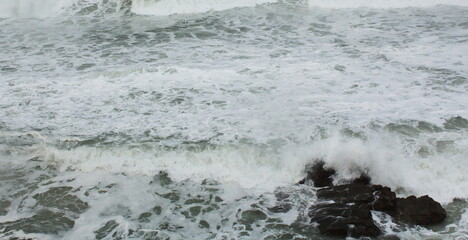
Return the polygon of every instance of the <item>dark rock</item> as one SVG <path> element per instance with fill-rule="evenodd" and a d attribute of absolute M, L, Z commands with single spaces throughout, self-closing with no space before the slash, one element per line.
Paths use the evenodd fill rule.
<path fill-rule="evenodd" d="M 333 201 L 334 203 L 321 204 L 310 207 L 309 214 L 312 222 L 317 223 L 318 230 L 323 234 L 342 237 L 375 237 L 380 235 L 381 231 L 374 223 L 372 217 L 371 210 L 378 211 L 383 211 L 398 220 L 409 223 L 421 225 L 427 225 L 440 223 L 445 219 L 446 213 L 440 204 L 429 197 L 425 196 L 418 198 L 411 196 L 407 198 L 396 198 L 396 194 L 388 187 L 377 185 L 369 185 L 371 180 L 368 175 L 363 174 L 358 178 L 350 181 L 351 183 L 337 186 L 333 186 L 333 180 L 334 170 L 325 168 L 324 162 L 320 161 L 311 166 L 307 167 L 307 177 L 299 183 L 304 183 L 311 180 L 316 187 L 324 187 L 317 191 L 316 195 L 318 200 L 327 201 Z M 274 212 L 289 211 L 280 205 L 268 209 Z"/>
<path fill-rule="evenodd" d="M 386 236 L 382 236 L 377 239 L 379 240 L 401 240 L 399 239 L 401 238 L 396 235 L 384 235 Z"/>
<path fill-rule="evenodd" d="M 381 211 L 394 209 L 396 204 L 396 196 L 394 192 L 392 192 L 390 188 L 379 185 L 375 185 L 369 186 L 360 184 L 352 183 L 353 184 L 348 184 L 320 189 L 317 191 L 317 195 L 318 199 L 325 200 L 331 200 L 338 203 L 353 203 L 359 205 L 366 205 L 373 210 Z"/>
<path fill-rule="evenodd" d="M 307 166 L 306 169 L 307 175 L 305 179 L 300 181 L 299 183 L 304 183 L 309 180 L 313 181 L 315 187 L 321 187 L 332 186 L 333 184 L 333 176 L 336 172 L 335 170 L 327 168 L 325 168 L 325 163 L 322 161 L 318 161 L 320 162 L 317 162 L 312 165 Z"/>
<path fill-rule="evenodd" d="M 353 237 L 363 237 L 361 236 L 374 237 L 380 235 L 381 231 L 375 224 L 373 221 L 370 209 L 365 206 L 350 205 L 341 203 L 334 203 L 330 204 L 318 205 L 312 207 L 309 212 L 309 216 L 311 217 L 311 222 L 317 223 L 319 231 L 323 234 L 342 237 L 352 236 Z"/>
<path fill-rule="evenodd" d="M 371 181 L 371 178 L 366 174 L 362 174 L 360 177 L 352 180 L 352 183 L 358 184 L 369 185 Z"/>
<path fill-rule="evenodd" d="M 371 208 L 374 210 L 381 211 L 390 211 L 396 208 L 396 193 L 392 192 L 390 188 L 379 185 L 371 185 L 374 190 L 374 200 L 371 204 Z"/>
<path fill-rule="evenodd" d="M 325 167 L 325 162 L 321 161 L 318 161 L 314 163 L 306 165 L 306 170 L 307 176 L 297 183 L 304 184 L 311 179 L 315 187 L 322 187 L 333 186 L 333 177 L 336 173 L 335 169 Z M 371 179 L 369 175 L 365 173 L 361 173 L 360 177 L 348 181 L 348 183 L 354 183 L 358 184 L 369 185 L 371 181 Z"/>
<path fill-rule="evenodd" d="M 334 201 L 338 203 L 371 203 L 374 199 L 374 194 L 373 196 L 374 189 L 370 186 L 359 184 L 346 184 L 344 185 L 336 186 L 320 189 L 317 192 L 317 199 L 330 200 Z"/>
<path fill-rule="evenodd" d="M 389 213 L 399 220 L 414 224 L 423 225 L 427 225 L 436 224 L 442 222 L 446 217 L 446 211 L 442 208 L 441 204 L 435 201 L 431 198 L 427 195 L 417 198 L 414 196 L 410 196 L 406 198 L 398 198 L 396 204 L 396 211 Z"/>

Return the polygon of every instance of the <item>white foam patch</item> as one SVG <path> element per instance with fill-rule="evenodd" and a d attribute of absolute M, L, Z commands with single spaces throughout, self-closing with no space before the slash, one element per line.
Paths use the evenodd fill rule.
<path fill-rule="evenodd" d="M 253 7 L 257 5 L 266 3 L 275 2 L 275 0 L 133 0 L 132 5 L 132 12 L 137 14 L 150 15 L 166 15 L 177 14 L 198 13 L 210 11 L 220 11 L 238 7 Z"/>
<path fill-rule="evenodd" d="M 461 236 L 456 237 L 455 239 L 457 240 L 468 239 L 468 209 L 466 209 L 464 213 L 462 215 L 460 220 L 458 224 L 459 234 Z"/>
<path fill-rule="evenodd" d="M 77 0 L 2 0 L 0 7 L 0 18 L 13 18 L 17 17 L 22 18 L 41 18 L 53 16 L 61 13 L 65 8 L 69 7 L 74 4 Z"/>
<path fill-rule="evenodd" d="M 162 150 L 148 146 L 132 147 L 80 147 L 69 150 L 61 150 L 56 148 L 40 146 L 35 150 L 37 155 L 42 156 L 48 164 L 53 164 L 64 170 L 69 169 L 90 172 L 101 170 L 117 173 L 153 175 L 166 170 L 174 180 L 180 181 L 186 179 L 201 181 L 205 179 L 213 179 L 222 183 L 234 183 L 244 188 L 256 188 L 261 191 L 272 191 L 278 187 L 294 184 L 304 177 L 304 166 L 314 159 L 323 159 L 327 165 L 337 170 L 336 181 L 354 178 L 365 172 L 369 174 L 374 184 L 382 184 L 400 192 L 402 196 L 413 194 L 419 196 L 427 194 L 439 201 L 446 203 L 455 198 L 468 198 L 467 168 L 464 161 L 466 141 L 458 139 L 456 145 L 446 152 L 439 152 L 423 158 L 417 154 L 419 148 L 428 144 L 436 138 L 443 139 L 444 137 L 431 135 L 421 138 L 416 141 L 405 141 L 393 135 L 380 132 L 371 134 L 369 140 L 346 139 L 337 135 L 305 145 L 287 145 L 276 150 L 242 146 L 220 146 L 197 150 Z M 454 139 L 464 137 L 457 135 L 445 137 Z"/>
<path fill-rule="evenodd" d="M 434 136 L 422 137 L 415 142 L 408 142 L 397 139 L 393 136 L 380 133 L 380 137 L 372 136 L 366 141 L 356 139 L 346 140 L 336 137 L 330 138 L 312 145 L 311 150 L 314 156 L 325 160 L 327 165 L 337 170 L 338 176 L 336 180 L 353 178 L 359 176 L 362 171 L 367 172 L 372 179 L 372 183 L 388 186 L 395 190 L 404 189 L 403 196 L 411 194 L 419 196 L 427 194 L 437 200 L 446 203 L 450 202 L 454 197 L 467 198 L 468 187 L 466 174 L 468 170 L 464 163 L 464 157 L 468 153 L 464 149 L 465 142 L 461 141 L 457 147 L 457 153 L 435 153 L 431 156 L 423 157 L 419 156 L 417 152 L 420 147 L 429 143 Z"/>
<path fill-rule="evenodd" d="M 302 159 L 291 159 L 287 162 L 281 162 L 279 156 L 249 148 L 220 147 L 201 151 L 165 151 L 122 148 L 109 148 L 105 149 L 99 148 L 81 147 L 73 150 L 60 150 L 53 148 L 43 148 L 39 150 L 49 164 L 54 164 L 63 170 L 70 169 L 88 172 L 99 170 L 104 170 L 117 173 L 152 175 L 156 174 L 160 171 L 167 171 L 173 179 L 180 181 L 189 179 L 200 182 L 205 179 L 213 179 L 223 183 L 235 183 L 244 188 L 257 188 L 261 191 L 271 191 L 280 186 L 287 185 L 295 181 L 300 181 L 302 170 L 306 160 Z"/>
<path fill-rule="evenodd" d="M 430 7 L 440 5 L 447 5 L 468 6 L 468 1 L 464 0 L 309 0 L 309 5 L 312 7 L 335 8 L 359 8 L 363 7 L 368 8 L 395 8 L 418 7 Z"/>

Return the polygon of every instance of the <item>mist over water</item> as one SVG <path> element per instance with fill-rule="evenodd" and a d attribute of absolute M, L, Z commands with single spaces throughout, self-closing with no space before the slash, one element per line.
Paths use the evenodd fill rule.
<path fill-rule="evenodd" d="M 326 239 L 309 222 L 306 209 L 316 201 L 314 187 L 294 185 L 303 178 L 305 164 L 321 159 L 337 170 L 337 182 L 358 176 L 362 171 L 370 175 L 373 183 L 389 186 L 402 196 L 427 194 L 444 204 L 450 216 L 442 225 L 429 228 L 397 225 L 384 217 L 375 215 L 385 233 L 405 239 L 437 238 L 462 239 L 467 238 L 468 160 L 468 56 L 468 2 L 461 0 L 401 1 L 318 0 L 300 1 L 200 1 L 40 0 L 3 0 L 0 11 L 0 238 L 24 237 L 40 239 L 252 239 Z M 267 210 L 283 193 L 294 207 L 289 213 L 273 213 Z"/>

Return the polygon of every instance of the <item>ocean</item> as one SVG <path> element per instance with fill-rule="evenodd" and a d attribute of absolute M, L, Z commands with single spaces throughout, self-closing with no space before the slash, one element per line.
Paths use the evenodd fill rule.
<path fill-rule="evenodd" d="M 381 213 L 373 212 L 373 218 L 384 233 L 379 239 L 468 239 L 468 0 L 86 0 L 1 0 L 0 9 L 0 239 L 218 239 L 335 239 L 321 235 L 306 213 L 309 207 L 317 202 L 316 187 L 296 184 L 305 176 L 305 165 L 320 159 L 337 171 L 335 182 L 343 182 L 366 172 L 374 183 L 391 187 L 400 197 L 428 195 L 441 203 L 449 215 L 442 224 L 426 227 L 402 224 Z M 275 213 L 268 210 L 279 198 L 286 199 L 293 207 L 287 213 Z"/>

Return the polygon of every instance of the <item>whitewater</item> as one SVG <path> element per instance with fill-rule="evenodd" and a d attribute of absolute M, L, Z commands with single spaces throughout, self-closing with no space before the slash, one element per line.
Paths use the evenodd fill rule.
<path fill-rule="evenodd" d="M 388 216 L 373 214 L 385 236 L 403 239 L 468 239 L 468 0 L 462 0 L 250 0 L 2 0 L 0 7 L 0 239 L 334 239 L 319 234 L 307 215 L 307 208 L 316 202 L 316 188 L 296 184 L 305 176 L 304 165 L 320 160 L 337 170 L 335 182 L 343 182 L 366 172 L 374 183 L 391 187 L 400 197 L 429 195 L 443 204 L 449 217 L 441 224 L 427 228 L 396 223 Z M 268 210 L 285 193 L 293 207 L 288 213 L 274 213 Z"/>

